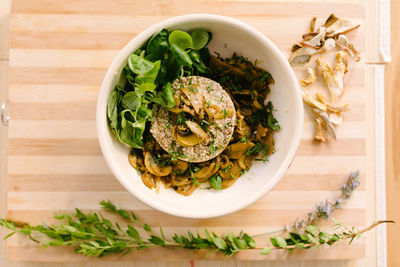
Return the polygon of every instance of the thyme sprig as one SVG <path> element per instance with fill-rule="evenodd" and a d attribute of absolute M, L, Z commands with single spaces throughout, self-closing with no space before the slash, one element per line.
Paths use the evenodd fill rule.
<path fill-rule="evenodd" d="M 167 239 L 161 227 L 156 231 L 147 224 L 140 221 L 134 212 L 118 208 L 108 200 L 100 203 L 102 209 L 113 214 L 119 215 L 127 226 L 121 227 L 118 222 L 112 222 L 104 217 L 101 212 L 92 212 L 85 213 L 78 209 L 71 215 L 63 213 L 53 215 L 60 222 L 49 226 L 45 224 L 35 226 L 6 219 L 0 219 L 0 225 L 12 231 L 4 238 L 8 238 L 17 233 L 24 234 L 44 248 L 51 246 L 68 246 L 73 247 L 75 252 L 87 256 L 96 256 L 100 257 L 111 254 L 118 254 L 125 255 L 133 249 L 141 250 L 153 247 L 167 247 L 194 250 L 207 249 L 209 254 L 219 252 L 227 256 L 231 256 L 240 251 L 249 249 L 260 250 L 261 254 L 265 255 L 275 250 L 284 250 L 291 251 L 297 249 L 317 248 L 326 245 L 330 246 L 341 241 L 349 240 L 350 243 L 364 233 L 383 223 L 393 223 L 393 221 L 378 221 L 364 229 L 349 228 L 335 221 L 334 232 L 322 231 L 316 224 L 317 218 L 329 219 L 330 217 L 320 211 L 319 205 L 316 209 L 315 215 L 308 219 L 303 227 L 294 227 L 282 236 L 278 235 L 272 236 L 269 240 L 269 244 L 265 246 L 258 246 L 254 238 L 265 234 L 251 236 L 243 231 L 238 234 L 231 233 L 219 235 L 206 229 L 203 235 L 189 231 L 185 234 L 175 234 Z M 342 199 L 348 199 L 359 183 L 358 178 L 359 172 L 351 173 L 348 182 L 342 187 Z M 338 204 L 334 205 L 335 209 L 339 208 Z"/>

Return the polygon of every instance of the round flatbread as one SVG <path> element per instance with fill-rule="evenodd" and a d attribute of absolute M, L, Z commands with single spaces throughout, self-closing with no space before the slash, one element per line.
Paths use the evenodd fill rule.
<path fill-rule="evenodd" d="M 233 135 L 236 119 L 236 113 L 234 105 L 228 93 L 222 88 L 220 84 L 208 78 L 197 76 L 189 76 L 175 80 L 172 84 L 175 96 L 179 103 L 177 107 L 169 109 L 159 105 L 154 105 L 153 112 L 153 119 L 150 131 L 155 139 L 164 150 L 171 154 L 175 153 L 178 158 L 184 161 L 191 162 L 202 162 L 212 159 L 221 153 L 228 145 Z M 180 144 L 174 139 L 173 132 L 174 124 L 171 118 L 181 112 L 187 112 L 192 116 L 198 125 L 201 125 L 207 137 L 197 144 L 192 146 L 185 146 Z"/>

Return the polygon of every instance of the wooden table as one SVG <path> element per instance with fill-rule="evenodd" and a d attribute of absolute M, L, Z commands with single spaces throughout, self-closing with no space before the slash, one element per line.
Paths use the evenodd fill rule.
<path fill-rule="evenodd" d="M 391 0 L 391 24 L 392 62 L 386 66 L 385 75 L 385 103 L 386 131 L 386 171 L 387 217 L 395 220 L 397 224 L 388 226 L 387 231 L 388 238 L 387 242 L 388 254 L 388 266 L 400 266 L 400 258 L 398 244 L 400 237 L 400 210 L 399 206 L 400 202 L 400 117 L 400 78 L 399 74 L 400 70 L 400 1 L 396 0 Z"/>
<path fill-rule="evenodd" d="M 396 83 L 399 84 L 399 79 L 396 80 L 396 66 L 398 66 L 398 62 L 394 62 L 387 68 L 387 80 L 391 86 L 386 87 L 387 104 L 386 109 L 388 121 L 387 126 L 387 149 L 388 197 L 388 218 L 394 219 L 400 222 L 398 207 L 394 204 L 399 203 L 400 198 L 395 199 L 391 197 L 396 195 L 396 188 L 400 189 L 399 179 L 396 180 L 394 176 L 396 170 L 395 157 L 399 155 L 394 152 L 400 152 L 394 143 L 396 135 L 394 134 L 396 130 L 400 130 L 398 121 L 394 120 L 399 118 L 399 111 L 398 102 L 400 95 L 399 93 L 395 94 Z M 393 243 L 400 238 L 399 227 L 397 226 L 389 226 L 389 241 L 388 249 L 389 257 L 388 266 L 400 266 L 399 260 L 395 254 L 396 247 L 389 242 Z M 0 55 L 2 60 L 1 65 L 1 73 L 5 73 L 3 71 L 7 63 L 8 56 L 7 54 L 7 50 L 1 50 Z M 395 18 L 395 14 L 400 14 L 400 7 L 399 3 L 393 3 L 392 17 L 397 19 L 397 24 L 399 23 L 399 19 Z M 335 266 L 338 264 L 344 265 L 344 263 L 325 262 L 321 262 L 316 265 L 310 262 L 310 265 L 317 266 Z M 218 266 L 224 265 L 229 266 L 235 264 L 231 261 L 225 262 L 208 262 L 207 266 L 213 265 Z M 32 265 L 23 263 L 19 264 L 16 263 L 15 266 L 51 266 L 48 264 L 38 264 Z M 251 266 L 254 264 L 248 263 L 242 263 L 236 262 L 235 265 L 242 266 Z M 393 47 L 393 58 L 396 59 L 396 55 L 399 55 L 399 49 L 396 51 Z M 184 266 L 185 264 L 178 264 L 170 263 L 165 266 Z M 6 262 L 4 260 L 4 266 L 14 266 L 14 263 Z M 391 30 L 394 32 L 396 23 L 394 19 L 392 25 L 393 29 Z M 4 170 L 4 161 L 1 161 L 0 169 Z M 0 253 L 3 255 L 4 246 L 0 246 Z M 196 266 L 207 265 L 204 263 L 198 262 Z M 268 266 L 278 266 L 279 263 L 275 264 L 269 263 Z M 133 265 L 128 266 L 141 266 L 141 263 L 136 263 Z M 346 266 L 352 266 L 356 263 L 347 263 Z M 93 264 L 84 264 L 81 266 L 90 266 Z M 2 45 L 6 42 L 1 42 L 0 47 L 2 49 Z M 261 263 L 257 263 L 256 265 L 265 266 Z M 396 121 L 398 123 L 388 123 L 391 121 Z M 4 191 L 0 191 L 0 195 L 5 193 Z M 3 261 L 0 261 L 0 265 L 3 266 Z M 164 264 L 155 264 L 156 265 L 164 266 Z M 2 159 L 4 155 L 0 155 L 1 160 Z M 3 25 L 3 29 L 8 25 Z M 395 43 L 395 38 L 393 38 L 393 43 Z M 4 83 L 4 78 L 0 80 Z M 5 188 L 1 188 L 0 190 L 5 190 Z M 292 264 L 289 266 L 298 266 Z M 397 237 L 395 235 L 397 229 Z M 4 4 L 5 0 L 1 3 Z M 3 94 L 1 99 L 3 99 Z M 397 214 L 395 213 L 397 209 Z"/>

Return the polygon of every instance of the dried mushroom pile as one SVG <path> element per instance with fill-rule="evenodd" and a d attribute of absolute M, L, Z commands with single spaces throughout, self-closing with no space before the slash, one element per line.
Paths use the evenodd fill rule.
<path fill-rule="evenodd" d="M 336 139 L 335 127 L 341 124 L 342 120 L 342 113 L 348 111 L 348 104 L 341 103 L 340 100 L 345 91 L 345 85 L 344 81 L 345 75 L 348 71 L 349 62 L 349 58 L 356 62 L 360 60 L 359 52 L 348 39 L 345 34 L 359 27 L 361 24 L 353 24 L 351 21 L 337 18 L 334 14 L 331 14 L 322 26 L 316 29 L 316 17 L 311 20 L 309 32 L 303 35 L 303 41 L 292 46 L 292 54 L 289 60 L 290 64 L 294 67 L 303 67 L 306 71 L 306 79 L 300 80 L 304 102 L 311 107 L 315 118 L 315 140 L 325 142 L 328 136 Z M 308 88 L 316 79 L 317 73 L 320 73 L 324 80 L 330 96 L 326 97 L 322 92 L 317 92 L 314 96 Z M 323 56 L 336 50 L 335 61 L 333 67 L 330 66 Z M 310 59 L 317 57 L 315 61 L 317 70 L 313 67 L 314 61 Z"/>

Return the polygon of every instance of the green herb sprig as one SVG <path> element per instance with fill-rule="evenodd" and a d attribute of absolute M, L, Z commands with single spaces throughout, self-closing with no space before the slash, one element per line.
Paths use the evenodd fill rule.
<path fill-rule="evenodd" d="M 284 250 L 291 251 L 301 249 L 317 248 L 331 245 L 348 240 L 350 244 L 354 239 L 358 239 L 364 233 L 383 223 L 395 223 L 389 220 L 378 221 L 363 229 L 359 230 L 354 227 L 349 228 L 333 219 L 334 223 L 333 232 L 322 231 L 317 224 L 317 219 L 326 219 L 331 218 L 322 215 L 307 221 L 304 227 L 291 229 L 282 235 L 276 235 L 269 238 L 269 243 L 265 246 L 258 246 L 254 238 L 282 231 L 282 230 L 252 236 L 242 231 L 238 234 L 230 233 L 219 235 L 206 229 L 203 234 L 188 232 L 184 234 L 175 234 L 170 237 L 166 237 L 161 227 L 156 231 L 150 225 L 139 220 L 134 212 L 118 208 L 109 201 L 103 201 L 99 203 L 103 210 L 117 215 L 128 225 L 122 228 L 118 222 L 112 222 L 104 217 L 101 212 L 91 212 L 85 213 L 78 209 L 72 215 L 64 213 L 55 214 L 54 218 L 60 222 L 49 226 L 45 224 L 35 226 L 6 219 L 0 219 L 0 225 L 12 231 L 4 238 L 6 239 L 17 233 L 23 234 L 44 248 L 51 246 L 67 246 L 72 247 L 76 253 L 86 256 L 95 256 L 100 257 L 111 254 L 117 254 L 126 255 L 133 249 L 141 250 L 153 247 L 167 247 L 194 250 L 205 249 L 209 251 L 206 256 L 218 252 L 229 257 L 242 250 L 254 249 L 259 250 L 261 254 L 266 255 L 275 250 Z M 349 179 L 342 189 L 342 197 L 348 199 L 359 183 L 358 177 L 359 172 L 351 174 Z M 216 182 L 215 186 L 219 188 L 218 177 L 215 177 Z"/>

